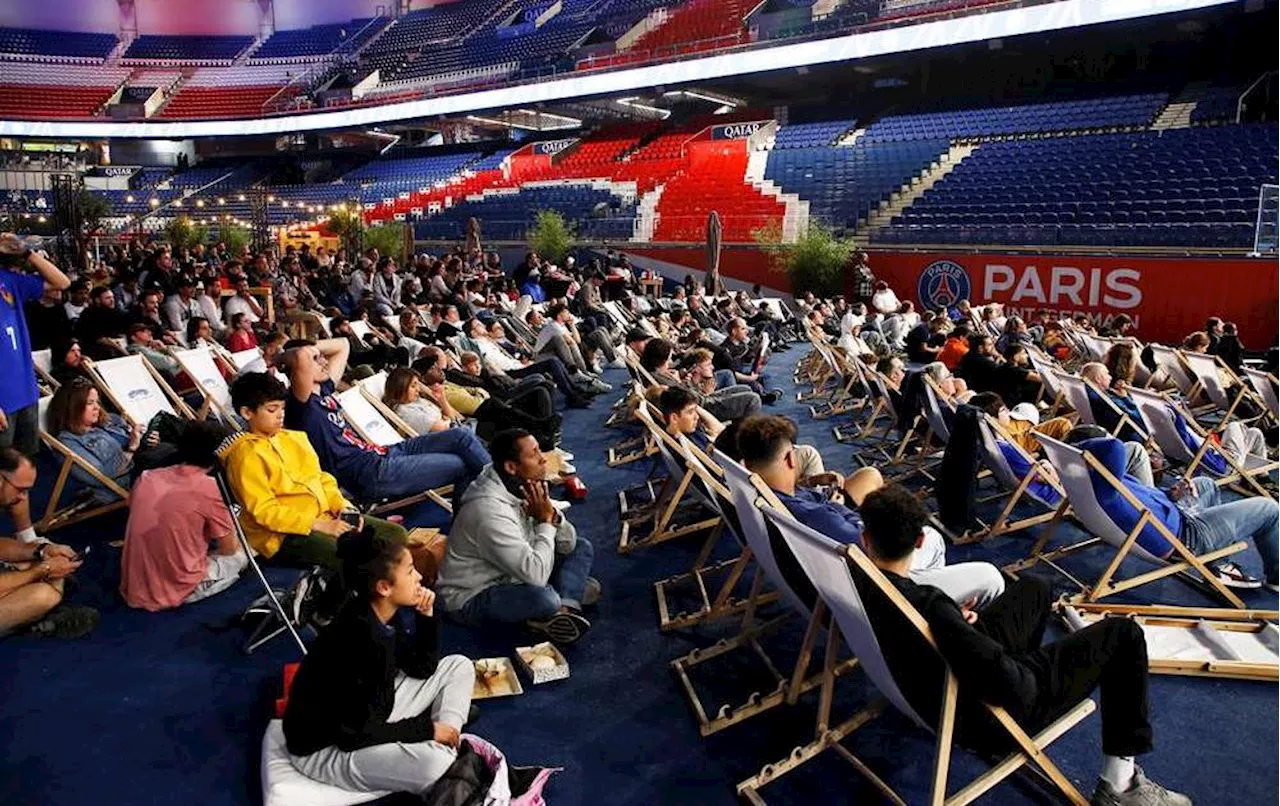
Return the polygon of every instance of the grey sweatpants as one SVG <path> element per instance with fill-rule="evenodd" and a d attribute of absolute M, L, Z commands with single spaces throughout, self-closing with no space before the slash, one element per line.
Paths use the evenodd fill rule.
<path fill-rule="evenodd" d="M 329 747 L 306 756 L 290 756 L 294 767 L 310 779 L 354 792 L 390 791 L 423 794 L 443 775 L 456 758 L 456 749 L 433 741 L 415 743 L 396 743 L 376 745 L 351 752 Z M 395 722 L 414 717 L 430 709 L 433 721 L 444 723 L 461 730 L 468 714 L 475 677 L 473 664 L 467 657 L 452 654 L 441 659 L 434 674 L 426 680 L 397 675 L 394 705 L 388 721 Z"/>

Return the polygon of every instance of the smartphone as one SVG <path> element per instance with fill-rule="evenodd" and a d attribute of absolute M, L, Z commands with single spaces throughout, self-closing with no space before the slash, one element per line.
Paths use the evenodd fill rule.
<path fill-rule="evenodd" d="M 339 517 L 339 519 L 355 528 L 358 528 L 360 524 L 361 516 L 359 512 L 342 512 Z"/>
<path fill-rule="evenodd" d="M 88 556 L 92 550 L 92 545 L 88 545 L 76 556 L 75 561 L 78 562 L 83 562 Z"/>

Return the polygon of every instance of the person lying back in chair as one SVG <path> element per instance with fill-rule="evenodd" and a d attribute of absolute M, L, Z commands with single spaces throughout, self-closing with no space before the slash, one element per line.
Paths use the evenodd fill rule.
<path fill-rule="evenodd" d="M 745 467 L 759 475 L 798 521 L 840 543 L 862 543 L 863 521 L 856 511 L 834 500 L 824 489 L 801 487 L 795 440 L 797 427 L 788 419 L 775 416 L 754 416 L 743 421 L 738 430 L 737 445 Z M 947 567 L 941 535 L 934 531 L 928 545 L 913 554 L 911 560 L 911 577 L 922 584 L 937 586 L 968 607 L 984 607 L 1005 591 L 1005 581 L 999 569 L 988 563 L 959 563 Z M 843 497 L 854 506 L 870 493 L 885 485 L 880 471 L 866 466 L 852 473 L 840 487 Z M 793 564 L 789 551 L 781 552 L 774 546 L 781 566 Z M 798 592 L 813 589 L 797 581 L 792 587 Z"/>
<path fill-rule="evenodd" d="M 1113 437 L 1100 437 L 1079 442 L 1077 447 L 1093 455 L 1192 552 L 1198 555 L 1208 553 L 1248 536 L 1261 557 L 1267 587 L 1275 592 L 1280 581 L 1280 543 L 1276 530 L 1280 522 L 1280 507 L 1274 499 L 1257 497 L 1225 502 L 1220 489 L 1212 479 L 1204 477 L 1183 480 L 1167 491 L 1145 484 L 1125 473 L 1126 454 L 1123 444 Z M 1099 504 L 1116 525 L 1127 533 L 1137 524 L 1140 514 L 1113 485 L 1096 473 L 1090 472 Z M 1241 588 L 1257 588 L 1262 584 L 1229 561 L 1221 560 L 1209 565 L 1225 585 Z M 1163 558 L 1173 555 L 1173 547 L 1154 525 L 1148 523 L 1137 538 L 1137 544 L 1152 555 Z"/>
<path fill-rule="evenodd" d="M 1190 806 L 1190 799 L 1148 780 L 1133 758 L 1152 749 L 1152 730 L 1148 717 L 1146 640 L 1141 627 L 1129 618 L 1106 618 L 1052 644 L 1041 646 L 1050 613 L 1051 591 L 1046 582 L 1026 574 L 1009 584 L 1004 593 L 980 613 L 956 604 L 953 596 L 916 578 L 914 559 L 922 542 L 927 513 L 918 498 L 900 485 L 891 484 L 868 495 L 861 506 L 863 544 L 870 559 L 916 610 L 927 620 L 942 657 L 958 680 L 957 736 L 961 744 L 990 753 L 1005 753 L 1004 734 L 980 703 L 1006 708 L 1023 729 L 1033 736 L 1099 687 L 1101 691 L 1103 770 L 1090 802 L 1096 806 Z M 940 713 L 943 668 L 936 653 L 928 649 L 897 608 L 859 576 L 858 583 L 877 639 L 896 682 L 914 710 L 925 718 Z"/>

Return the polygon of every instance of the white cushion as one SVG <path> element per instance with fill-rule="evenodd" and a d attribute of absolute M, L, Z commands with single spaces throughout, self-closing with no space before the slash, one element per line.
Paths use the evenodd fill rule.
<path fill-rule="evenodd" d="M 372 801 L 390 794 L 389 792 L 375 792 L 359 793 L 321 783 L 305 776 L 294 767 L 287 750 L 281 720 L 273 719 L 269 723 L 263 740 L 261 770 L 263 789 L 263 806 L 352 806 Z"/>

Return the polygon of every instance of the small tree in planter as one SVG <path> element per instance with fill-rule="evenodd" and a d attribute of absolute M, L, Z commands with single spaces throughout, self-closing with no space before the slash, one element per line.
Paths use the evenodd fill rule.
<path fill-rule="evenodd" d="M 832 230 L 820 224 L 811 222 L 806 231 L 800 234 L 795 242 L 790 244 L 781 244 L 781 227 L 763 228 L 752 234 L 757 242 L 771 252 L 775 269 L 787 275 L 794 295 L 800 295 L 809 291 L 822 298 L 843 293 L 846 270 L 857 247 L 851 239 L 838 237 Z"/>
<path fill-rule="evenodd" d="M 394 257 L 401 265 L 406 261 L 405 236 L 405 224 L 398 222 L 390 222 L 366 229 L 363 233 L 363 249 L 377 248 L 381 255 Z"/>
<path fill-rule="evenodd" d="M 559 211 L 543 210 L 536 213 L 534 225 L 527 231 L 527 241 L 529 248 L 545 260 L 557 265 L 562 264 L 572 248 L 576 235 Z"/>
<path fill-rule="evenodd" d="M 165 240 L 173 250 L 189 249 L 198 244 L 206 243 L 208 236 L 208 231 L 206 227 L 195 225 L 190 218 L 184 215 L 171 219 L 164 229 Z"/>
<path fill-rule="evenodd" d="M 247 228 L 233 224 L 224 224 L 220 226 L 218 240 L 224 243 L 230 255 L 238 255 L 243 248 L 249 246 L 252 240 L 252 235 Z"/>
<path fill-rule="evenodd" d="M 347 251 L 349 261 L 354 262 L 360 250 L 361 238 L 364 230 L 363 219 L 363 210 L 357 202 L 352 205 L 342 205 L 331 213 L 326 226 L 331 233 L 339 238 L 342 245 Z"/>

